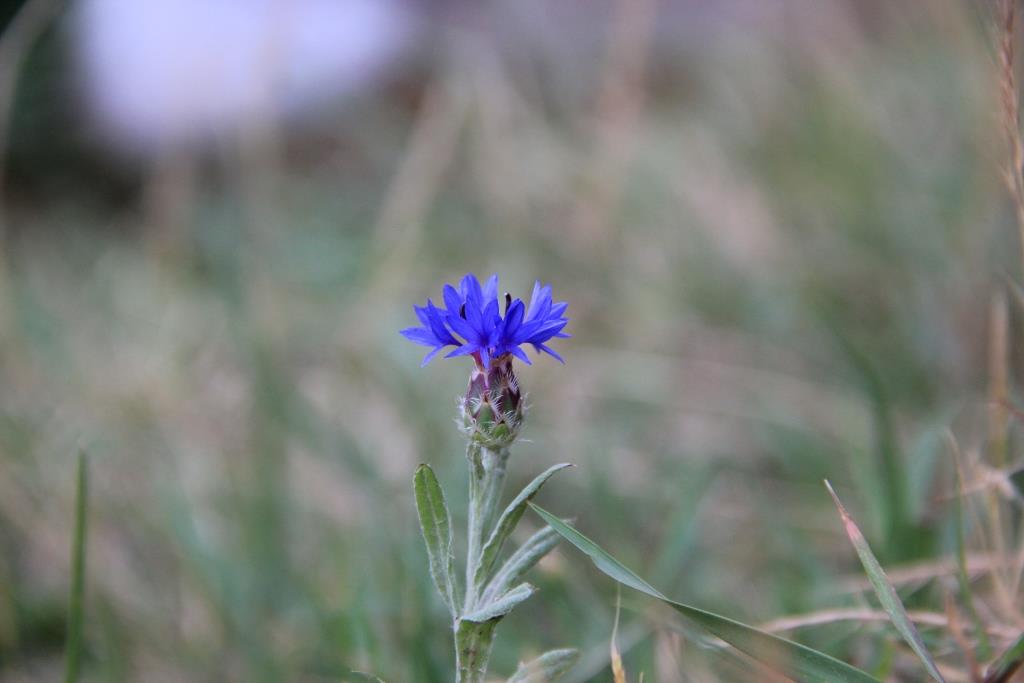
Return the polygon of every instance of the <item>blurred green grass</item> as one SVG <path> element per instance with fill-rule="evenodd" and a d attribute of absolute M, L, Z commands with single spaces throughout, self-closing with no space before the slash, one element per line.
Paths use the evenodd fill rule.
<path fill-rule="evenodd" d="M 418 369 L 420 353 L 396 334 L 413 321 L 410 306 L 467 271 L 500 273 L 509 291 L 526 292 L 535 278 L 551 282 L 572 316 L 565 368 L 543 360 L 519 375 L 532 403 L 526 437 L 511 463 L 511 490 L 554 461 L 578 464 L 540 498 L 667 593 L 750 622 L 866 602 L 841 586 L 859 570 L 821 482 L 826 476 L 839 486 L 884 564 L 934 560 L 954 548 L 949 456 L 941 437 L 950 425 L 965 444 L 984 444 L 987 303 L 993 286 L 1019 273 L 1010 221 L 998 183 L 990 58 L 975 16 L 940 2 L 946 13 L 881 11 L 884 29 L 835 19 L 834 36 L 750 34 L 655 59 L 645 106 L 606 127 L 589 108 L 556 92 L 534 93 L 515 62 L 454 63 L 437 77 L 455 135 L 426 137 L 423 154 L 452 162 L 399 174 L 416 152 L 416 114 L 385 98 L 360 103 L 343 121 L 350 156 L 317 166 L 279 164 L 268 169 L 271 191 L 226 161 L 221 183 L 199 173 L 193 198 L 170 225 L 171 254 L 147 231 L 154 216 L 67 200 L 14 208 L 0 305 L 0 681 L 58 680 L 77 447 L 91 453 L 90 549 L 83 680 L 336 680 L 352 667 L 394 682 L 451 679 L 445 610 L 431 588 L 412 505 L 411 480 L 417 462 L 433 464 L 463 524 L 464 457 L 452 419 L 466 369 L 449 360 Z M 615 587 L 577 557 L 560 552 L 534 573 L 542 592 L 502 625 L 491 669 L 509 675 L 519 661 L 551 647 L 578 646 L 586 654 L 572 681 L 606 680 Z M 623 648 L 628 670 L 662 680 L 696 680 L 740 680 L 747 664 L 683 645 L 679 661 L 666 656 L 664 615 L 626 595 Z M 884 673 L 898 638 L 881 623 L 853 623 L 797 632 L 800 640 Z M 941 610 L 942 588 L 928 584 L 907 603 Z"/>

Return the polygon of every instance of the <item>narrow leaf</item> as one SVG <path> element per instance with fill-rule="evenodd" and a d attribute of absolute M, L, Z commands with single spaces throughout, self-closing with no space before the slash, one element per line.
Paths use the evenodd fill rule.
<path fill-rule="evenodd" d="M 519 585 L 490 602 L 463 616 L 461 620 L 478 623 L 499 620 L 509 613 L 515 606 L 532 596 L 537 590 L 532 584 L 524 583 Z"/>
<path fill-rule="evenodd" d="M 868 577 L 882 606 L 889 615 L 896 629 L 921 660 L 931 677 L 940 683 L 946 683 L 904 607 L 895 589 L 886 576 L 884 571 L 872 552 L 866 540 L 827 480 L 825 484 L 839 511 L 847 534 L 858 555 Z"/>
<path fill-rule="evenodd" d="M 1007 683 L 1024 662 L 1024 633 L 988 668 L 983 683 Z"/>
<path fill-rule="evenodd" d="M 527 571 L 531 568 L 561 541 L 561 536 L 549 527 L 545 527 L 533 535 L 516 550 L 497 572 L 485 590 L 482 599 L 486 602 L 505 592 L 520 580 Z"/>
<path fill-rule="evenodd" d="M 83 619 L 86 560 L 87 510 L 88 488 L 88 461 L 86 455 L 80 451 L 77 462 L 74 532 L 72 543 L 72 571 L 69 604 L 64 683 L 74 683 L 78 680 L 82 645 Z"/>
<path fill-rule="evenodd" d="M 553 683 L 572 668 L 579 659 L 579 651 L 571 648 L 552 650 L 527 663 L 521 663 L 514 674 L 508 679 L 506 683 Z"/>
<path fill-rule="evenodd" d="M 493 569 L 503 545 L 512 532 L 524 513 L 527 505 L 540 490 L 544 483 L 555 473 L 572 465 L 568 463 L 562 463 L 551 467 L 539 475 L 519 493 L 502 513 L 483 550 L 475 576 L 476 586 L 482 588 Z"/>
<path fill-rule="evenodd" d="M 880 683 L 876 678 L 831 656 L 795 642 L 761 631 L 753 627 L 701 609 L 670 600 L 573 527 L 563 522 L 556 516 L 530 502 L 530 507 L 567 540 L 587 555 L 602 572 L 621 583 L 660 600 L 674 609 L 694 625 L 730 644 L 759 662 L 799 683 L 818 683 L 825 681 L 832 683 Z"/>
<path fill-rule="evenodd" d="M 416 504 L 422 532 L 427 549 L 430 572 L 436 586 L 453 617 L 458 617 L 458 588 L 455 578 L 450 516 L 442 490 L 431 468 L 424 464 L 418 467 L 414 476 L 414 488 Z"/>

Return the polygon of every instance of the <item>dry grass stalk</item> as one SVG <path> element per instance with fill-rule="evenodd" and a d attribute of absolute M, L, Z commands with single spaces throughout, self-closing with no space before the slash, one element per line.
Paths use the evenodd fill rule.
<path fill-rule="evenodd" d="M 946 593 L 945 606 L 948 629 L 954 641 L 964 657 L 969 679 L 973 683 L 979 683 L 982 679 L 981 669 L 976 658 L 973 645 L 966 636 L 952 593 Z"/>
<path fill-rule="evenodd" d="M 1016 11 L 1015 0 L 998 0 L 998 18 L 1000 34 L 998 56 L 1000 95 L 1004 133 L 1009 147 L 1004 174 L 1004 178 L 1014 204 L 1020 239 L 1022 261 L 1024 265 L 1024 143 L 1021 138 L 1020 127 L 1019 102 L 1015 71 L 1015 17 Z"/>
<path fill-rule="evenodd" d="M 1003 468 L 1006 464 L 1007 435 L 1009 416 L 1008 406 L 1009 402 L 1009 355 L 1008 306 L 1005 294 L 1000 287 L 993 294 L 990 307 L 989 352 L 989 446 L 995 468 Z"/>
<path fill-rule="evenodd" d="M 778 633 L 848 621 L 889 623 L 892 618 L 885 611 L 866 608 L 836 608 L 780 618 L 759 625 L 759 629 L 772 633 Z M 937 612 L 919 611 L 909 611 L 908 615 L 916 625 L 944 629 L 950 629 L 949 616 Z M 985 629 L 992 636 L 1008 640 L 1017 636 L 1019 632 L 1016 628 L 997 624 L 988 624 Z"/>
<path fill-rule="evenodd" d="M 616 641 L 618 634 L 619 619 L 621 610 L 621 588 L 617 596 L 616 605 L 615 618 L 610 641 L 609 654 L 614 683 L 628 683 Z"/>
<path fill-rule="evenodd" d="M 990 307 L 989 340 L 989 431 L 988 436 L 989 456 L 997 471 L 1006 466 L 1007 456 L 1008 413 L 1006 409 L 1009 393 L 1009 374 L 1008 351 L 1009 346 L 1008 311 L 1006 296 L 1000 289 L 993 294 Z M 986 490 L 985 507 L 992 548 L 999 557 L 1007 557 L 1007 532 L 1001 509 L 1001 496 L 995 486 Z M 997 591 L 1006 601 L 1013 592 L 1011 587 L 1015 582 L 1012 576 L 1019 573 L 1011 571 L 1011 576 L 1004 576 L 999 572 L 993 572 L 993 580 L 996 584 Z M 1012 80 L 1013 41 L 1005 36 L 999 54 L 1010 61 L 1009 75 L 1003 78 Z M 1006 116 L 1017 116 L 1016 95 L 1008 97 L 1005 91 L 1003 97 L 1005 108 L 1012 101 L 1012 113 L 1007 109 Z M 979 471 L 983 475 L 985 468 L 980 462 L 969 472 L 971 481 L 978 480 Z M 1013 14 L 1011 1 L 1006 25 L 1012 39 Z M 1020 168 L 1018 161 L 1013 161 L 1019 172 Z M 1016 136 L 1016 144 L 1020 143 L 1019 132 Z M 1013 131 L 1017 133 L 1017 125 L 1013 124 Z M 1020 204 L 1015 194 L 1015 203 Z"/>

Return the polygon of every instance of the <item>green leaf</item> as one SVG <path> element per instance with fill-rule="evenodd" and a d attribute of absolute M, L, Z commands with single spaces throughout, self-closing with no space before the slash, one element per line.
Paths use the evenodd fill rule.
<path fill-rule="evenodd" d="M 458 587 L 455 578 L 450 516 L 442 490 L 432 470 L 428 465 L 422 464 L 417 469 L 414 476 L 414 492 L 419 519 L 428 554 L 430 572 L 436 586 L 453 617 L 457 617 L 459 604 Z"/>
<path fill-rule="evenodd" d="M 88 479 L 88 461 L 86 455 L 80 451 L 77 463 L 74 533 L 72 543 L 72 572 L 70 592 L 64 682 L 75 683 L 79 676 L 82 643 L 86 554 Z"/>
<path fill-rule="evenodd" d="M 552 650 L 527 663 L 521 663 L 514 674 L 508 679 L 507 683 L 552 683 L 571 669 L 579 659 L 579 651 L 571 648 Z"/>
<path fill-rule="evenodd" d="M 824 653 L 708 611 L 670 600 L 574 528 L 531 502 L 530 507 L 561 535 L 589 557 L 600 570 L 620 583 L 660 600 L 674 609 L 694 625 L 726 642 L 768 667 L 800 683 L 880 683 L 877 679 L 862 671 Z"/>
<path fill-rule="evenodd" d="M 561 541 L 561 536 L 550 527 L 546 527 L 531 536 L 502 566 L 491 580 L 483 594 L 482 600 L 486 602 L 506 591 L 521 579 L 523 575 Z"/>
<path fill-rule="evenodd" d="M 539 475 L 521 491 L 502 513 L 481 554 L 480 561 L 475 574 L 475 580 L 477 588 L 482 588 L 493 569 L 503 545 L 512 532 L 524 513 L 527 505 L 540 490 L 544 483 L 555 473 L 572 465 L 568 463 L 562 463 L 551 467 Z"/>
<path fill-rule="evenodd" d="M 988 668 L 983 683 L 1007 683 L 1024 662 L 1024 633 Z"/>
<path fill-rule="evenodd" d="M 909 541 L 920 540 L 911 523 L 908 477 L 895 425 L 891 404 L 883 374 L 875 367 L 870 356 L 860 349 L 835 321 L 827 320 L 828 327 L 853 370 L 859 376 L 870 409 L 875 435 L 875 451 L 877 459 L 872 490 L 882 492 L 876 500 L 884 514 L 883 523 L 885 531 L 887 557 L 903 560 L 911 559 L 915 543 Z"/>
<path fill-rule="evenodd" d="M 827 480 L 825 484 L 839 511 L 847 534 L 859 557 L 869 579 L 882 606 L 889 615 L 896 629 L 921 660 L 929 674 L 940 683 L 946 683 L 934 661 L 924 644 L 919 633 L 909 617 L 895 589 L 886 577 L 883 569 L 872 552 L 866 540 Z"/>
<path fill-rule="evenodd" d="M 537 590 L 532 584 L 523 583 L 508 591 L 494 600 L 482 606 L 463 616 L 461 620 L 481 623 L 500 619 L 505 616 L 517 605 L 532 596 Z"/>

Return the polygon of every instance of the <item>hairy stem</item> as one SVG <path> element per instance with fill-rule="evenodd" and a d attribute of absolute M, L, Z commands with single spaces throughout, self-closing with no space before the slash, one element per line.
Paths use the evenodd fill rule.
<path fill-rule="evenodd" d="M 469 475 L 468 546 L 466 566 L 466 588 L 463 614 L 467 614 L 478 606 L 480 588 L 476 582 L 483 546 L 494 524 L 503 490 L 509 453 L 508 449 L 491 450 L 472 443 L 467 448 Z M 494 622 L 480 624 L 457 620 L 455 627 L 455 641 L 458 676 L 457 683 L 480 683 L 484 680 L 493 640 Z"/>
<path fill-rule="evenodd" d="M 499 510 L 506 476 L 506 465 L 510 451 L 506 448 L 497 450 L 483 449 L 483 460 L 485 475 L 484 490 L 482 496 L 482 536 L 481 540 L 485 541 L 495 522 L 495 518 Z"/>
<path fill-rule="evenodd" d="M 476 601 L 476 591 L 474 585 L 474 577 L 480 561 L 483 540 L 483 493 L 485 489 L 485 480 L 486 476 L 483 461 L 483 449 L 478 445 L 471 443 L 467 449 L 467 457 L 469 469 L 469 498 L 467 539 L 468 545 L 466 564 L 466 588 L 463 614 L 472 610 Z"/>
<path fill-rule="evenodd" d="M 457 683 L 483 683 L 485 679 L 496 623 L 492 621 L 483 623 L 461 622 L 456 631 Z"/>
<path fill-rule="evenodd" d="M 482 549 L 492 526 L 499 507 L 505 480 L 507 459 L 509 455 L 508 449 L 491 450 L 471 443 L 466 451 L 469 467 L 469 484 L 468 547 L 466 569 L 466 592 L 463 613 L 468 612 L 475 608 L 479 596 L 476 580 Z"/>

